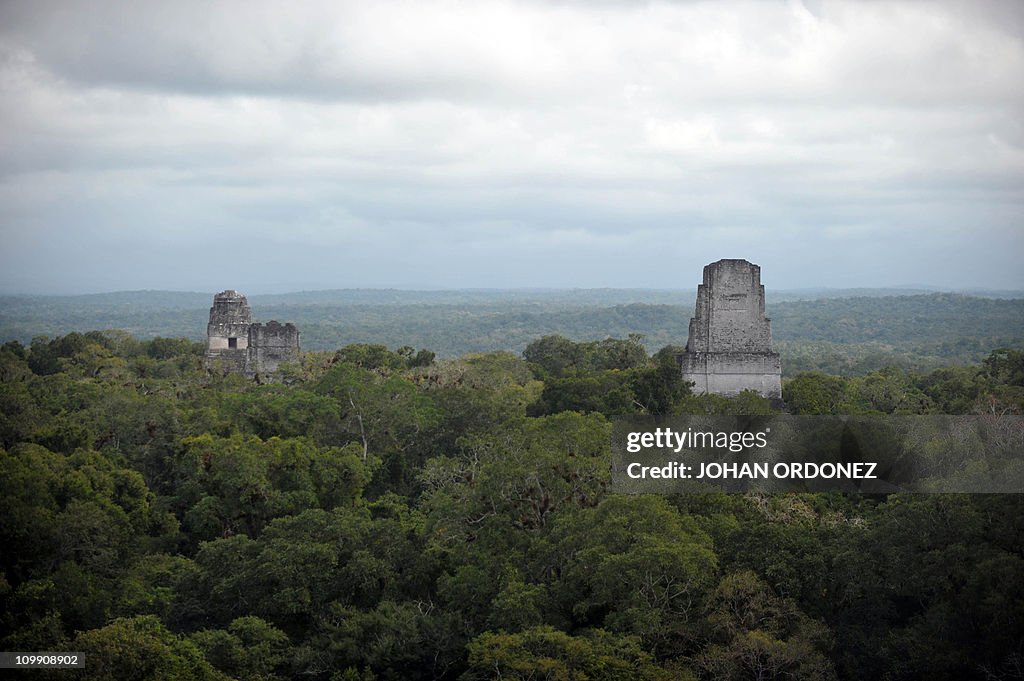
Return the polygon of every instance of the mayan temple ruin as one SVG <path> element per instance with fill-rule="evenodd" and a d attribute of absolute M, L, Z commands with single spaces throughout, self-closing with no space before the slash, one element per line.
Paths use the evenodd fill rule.
<path fill-rule="evenodd" d="M 694 384 L 693 393 L 711 393 L 732 396 L 749 389 L 769 398 L 781 399 L 781 363 L 779 354 L 773 352 L 769 318 L 765 318 L 765 300 L 764 287 L 760 282 L 760 267 L 743 259 L 724 259 L 704 266 L 703 281 L 698 287 L 694 317 L 690 321 L 686 352 L 679 356 L 683 379 Z"/>
<path fill-rule="evenodd" d="M 215 295 L 210 312 L 207 330 L 207 346 L 205 356 L 205 365 L 209 370 L 219 366 L 222 370 L 243 373 L 249 377 L 262 377 L 274 373 L 282 362 L 297 362 L 299 355 L 299 332 L 292 323 L 282 324 L 276 321 L 254 324 L 247 298 L 234 290 L 225 290 Z"/>

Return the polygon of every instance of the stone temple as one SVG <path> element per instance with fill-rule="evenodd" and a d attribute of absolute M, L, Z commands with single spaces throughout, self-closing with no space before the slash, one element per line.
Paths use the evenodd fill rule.
<path fill-rule="evenodd" d="M 703 272 L 703 283 L 698 286 L 695 313 L 689 324 L 689 336 L 685 353 L 679 355 L 683 380 L 694 383 L 693 392 L 697 394 L 710 393 L 732 396 L 749 389 L 769 398 L 781 399 L 781 361 L 778 353 L 773 352 L 769 319 L 765 317 L 765 300 L 764 287 L 760 282 L 760 267 L 743 259 L 723 259 L 705 266 Z"/>
<path fill-rule="evenodd" d="M 274 373 L 282 362 L 297 362 L 299 358 L 299 332 L 292 323 L 281 324 L 275 320 L 265 323 L 254 323 L 246 297 L 233 290 L 226 290 L 215 294 L 209 317 L 205 365 L 209 369 L 219 366 L 224 370 L 242 373 L 250 377 L 261 377 Z"/>

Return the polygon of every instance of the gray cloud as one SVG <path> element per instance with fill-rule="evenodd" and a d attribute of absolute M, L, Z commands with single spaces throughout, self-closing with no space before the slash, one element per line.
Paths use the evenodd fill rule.
<path fill-rule="evenodd" d="M 691 286 L 702 264 L 720 257 L 749 257 L 765 266 L 765 280 L 780 286 L 850 286 L 925 283 L 950 287 L 1024 287 L 1019 260 L 1024 251 L 1024 42 L 1021 4 L 952 2 L 672 2 L 386 2 L 369 3 L 42 2 L 0 5 L 0 291 L 55 291 L 166 288 L 266 290 L 347 286 Z"/>

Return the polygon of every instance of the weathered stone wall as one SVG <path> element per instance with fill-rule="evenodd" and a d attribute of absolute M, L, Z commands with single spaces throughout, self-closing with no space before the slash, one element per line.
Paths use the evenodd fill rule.
<path fill-rule="evenodd" d="M 243 367 L 245 362 L 249 328 L 251 324 L 251 312 L 246 297 L 233 290 L 225 290 L 215 295 L 210 312 L 207 333 L 207 345 L 206 354 L 207 360 L 221 359 L 231 364 L 241 361 Z"/>
<path fill-rule="evenodd" d="M 695 315 L 690 321 L 687 351 L 679 357 L 684 380 L 694 382 L 694 392 L 733 395 L 751 388 L 766 397 L 781 398 L 781 362 L 778 354 L 772 351 L 770 320 L 764 315 L 764 288 L 760 281 L 760 267 L 745 260 L 725 259 L 705 266 L 703 273 L 703 282 L 698 286 Z"/>
<path fill-rule="evenodd" d="M 781 397 L 781 360 L 777 353 L 764 354 L 746 353 L 685 353 L 681 358 L 683 378 L 694 383 L 693 392 L 697 394 L 708 393 L 727 395 L 735 395 L 747 389 L 751 389 L 766 397 Z"/>
<path fill-rule="evenodd" d="M 249 328 L 249 364 L 246 373 L 255 374 L 271 373 L 277 370 L 279 365 L 284 362 L 297 362 L 299 358 L 299 333 L 296 327 L 290 323 L 282 324 L 276 321 L 271 321 L 265 324 L 261 323 L 252 324 Z"/>
<path fill-rule="evenodd" d="M 208 322 L 205 363 L 208 368 L 243 373 L 249 376 L 272 374 L 282 362 L 299 361 L 299 332 L 293 324 L 284 324 L 274 321 L 266 323 L 253 323 L 251 312 L 246 297 L 233 290 L 226 290 L 215 295 Z"/>
<path fill-rule="evenodd" d="M 770 323 L 764 314 L 764 288 L 760 282 L 760 267 L 743 260 L 721 260 L 703 268 L 703 283 L 698 286 L 695 317 L 691 319 L 687 348 L 688 352 L 771 352 L 771 340 Z"/>

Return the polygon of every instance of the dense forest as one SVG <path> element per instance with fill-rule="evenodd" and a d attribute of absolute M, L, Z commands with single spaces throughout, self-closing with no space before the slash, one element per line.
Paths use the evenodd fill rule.
<path fill-rule="evenodd" d="M 650 355 L 639 336 L 581 342 L 549 335 L 530 342 L 521 355 L 496 351 L 440 360 L 432 351 L 354 343 L 334 352 L 310 352 L 267 385 L 202 369 L 202 345 L 185 338 L 138 339 L 124 332 L 91 332 L 3 345 L 0 355 L 0 641 L 3 650 L 73 650 L 85 653 L 85 670 L 37 672 L 35 678 L 130 679 L 559 679 L 1012 679 L 1024 669 L 1024 495 L 616 495 L 609 493 L 610 417 L 620 414 L 759 414 L 779 409 L 751 392 L 734 398 L 692 395 L 679 376 L 670 346 Z M 799 414 L 1020 413 L 1024 408 L 1024 351 L 991 350 L 981 363 L 920 372 L 892 367 L 849 377 L 801 371 L 783 384 L 787 410 Z"/>
<path fill-rule="evenodd" d="M 254 315 L 261 320 L 292 321 L 299 326 L 303 349 L 329 351 L 353 343 L 380 343 L 392 348 L 407 345 L 429 348 L 441 358 L 456 358 L 468 353 L 507 350 L 520 354 L 536 338 L 553 333 L 582 342 L 639 333 L 648 352 L 686 341 L 695 291 L 587 289 L 582 290 L 430 291 L 346 290 L 251 296 Z M 1024 299 L 985 297 L 908 291 L 859 289 L 847 291 L 768 292 L 767 311 L 786 375 L 812 370 L 851 376 L 891 366 L 920 371 L 981 362 L 994 347 L 1024 347 Z M 204 340 L 212 294 L 160 292 L 131 292 L 84 296 L 0 296 L 0 341 L 17 340 L 27 346 L 36 335 L 56 336 L 93 329 L 125 329 L 138 338 L 176 337 Z"/>

